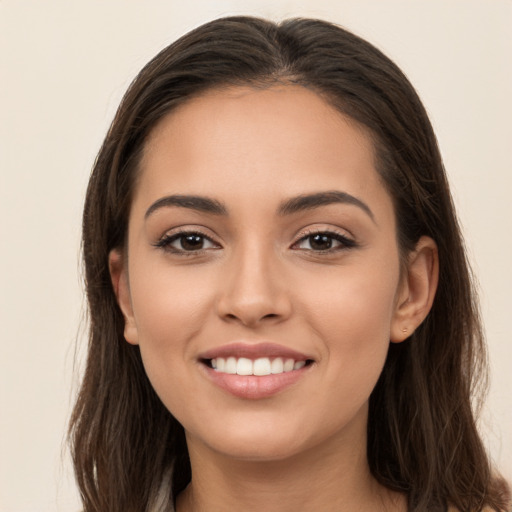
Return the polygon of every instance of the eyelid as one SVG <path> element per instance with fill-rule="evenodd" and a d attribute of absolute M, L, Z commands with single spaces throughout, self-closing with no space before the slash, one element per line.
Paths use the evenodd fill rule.
<path fill-rule="evenodd" d="M 208 234 L 199 226 L 182 226 L 167 230 L 156 242 L 151 245 L 161 249 L 167 250 L 176 254 L 185 255 L 196 255 L 211 249 L 217 249 L 222 247 L 220 243 L 216 241 L 212 235 Z M 170 245 L 181 237 L 187 235 L 197 235 L 209 241 L 214 247 L 204 248 L 191 251 L 181 250 L 173 247 Z"/>
<path fill-rule="evenodd" d="M 349 249 L 357 246 L 358 244 L 352 235 L 347 233 L 347 231 L 331 227 L 325 227 L 323 228 L 319 227 L 317 228 L 305 228 L 298 234 L 292 245 L 292 248 L 308 238 L 315 235 L 320 234 L 326 235 L 341 243 L 341 247 L 330 248 L 323 251 L 319 250 L 315 251 L 311 249 L 295 249 L 297 250 L 301 250 L 319 253 L 332 253 L 337 251 Z"/>

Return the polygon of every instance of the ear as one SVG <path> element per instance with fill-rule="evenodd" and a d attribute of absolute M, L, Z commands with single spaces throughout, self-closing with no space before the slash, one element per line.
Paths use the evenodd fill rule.
<path fill-rule="evenodd" d="M 391 342 L 398 343 L 408 338 L 427 316 L 432 306 L 437 288 L 439 269 L 438 252 L 436 243 L 429 237 L 424 236 L 420 238 L 414 251 L 410 253 L 397 297 L 394 315 L 392 320 L 390 338 Z"/>
<path fill-rule="evenodd" d="M 128 277 L 127 267 L 124 256 L 120 250 L 114 249 L 109 254 L 109 269 L 113 287 L 117 300 L 119 306 L 123 314 L 125 323 L 124 334 L 126 341 L 134 345 L 138 344 L 138 333 L 133 312 Z"/>

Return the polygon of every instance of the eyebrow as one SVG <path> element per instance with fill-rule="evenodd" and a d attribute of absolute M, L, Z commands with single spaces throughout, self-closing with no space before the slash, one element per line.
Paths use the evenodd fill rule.
<path fill-rule="evenodd" d="M 375 223 L 375 218 L 373 213 L 369 206 L 361 200 L 356 197 L 344 192 L 338 191 L 327 191 L 307 195 L 303 195 L 289 199 L 280 206 L 278 212 L 281 215 L 290 215 L 295 213 L 320 207 L 332 204 L 346 204 L 355 206 L 361 208 Z"/>
<path fill-rule="evenodd" d="M 375 222 L 373 213 L 367 204 L 361 200 L 347 193 L 339 191 L 326 191 L 294 197 L 282 203 L 278 209 L 278 214 L 284 216 L 332 204 L 347 204 L 357 206 L 362 210 Z M 203 196 L 185 195 L 169 195 L 161 198 L 154 202 L 147 210 L 145 214 L 145 219 L 159 209 L 165 207 L 181 207 L 215 215 L 220 215 L 224 216 L 228 215 L 228 211 L 224 204 L 214 199 Z"/>
<path fill-rule="evenodd" d="M 145 219 L 146 219 L 157 210 L 164 207 L 178 206 L 176 207 L 186 208 L 216 215 L 227 215 L 227 210 L 223 204 L 216 200 L 204 196 L 182 195 L 170 195 L 162 198 L 153 203 L 147 210 L 145 214 Z"/>

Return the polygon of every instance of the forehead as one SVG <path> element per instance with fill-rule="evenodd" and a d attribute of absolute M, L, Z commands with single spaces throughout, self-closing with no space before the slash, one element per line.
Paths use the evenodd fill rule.
<path fill-rule="evenodd" d="M 326 189 L 340 189 L 358 195 L 365 195 L 373 189 L 384 189 L 375 170 L 374 151 L 371 139 L 362 127 L 339 112 L 319 95 L 303 87 L 294 85 L 282 85 L 261 89 L 246 86 L 226 88 L 210 91 L 185 103 L 169 114 L 154 128 L 146 144 L 141 164 L 136 196 L 154 200 L 156 196 L 174 193 L 214 195 L 218 192 L 226 198 L 247 192 L 248 198 L 259 197 L 270 203 L 275 195 L 276 201 L 286 194 L 290 196 L 312 191 L 316 188 Z"/>

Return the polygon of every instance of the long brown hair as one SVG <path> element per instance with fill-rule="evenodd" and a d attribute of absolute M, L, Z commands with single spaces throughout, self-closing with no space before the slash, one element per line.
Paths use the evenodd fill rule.
<path fill-rule="evenodd" d="M 406 343 L 391 345 L 384 369 L 370 399 L 368 430 L 368 459 L 371 472 L 381 484 L 407 494 L 410 511 L 445 510 L 448 503 L 463 511 L 478 511 L 485 505 L 501 511 L 507 508 L 506 484 L 494 476 L 476 428 L 473 409 L 485 387 L 486 357 L 475 293 L 439 150 L 427 114 L 412 86 L 397 66 L 372 45 L 338 26 L 317 20 L 295 19 L 277 24 L 254 17 L 229 17 L 202 25 L 162 51 L 140 72 L 125 95 L 96 160 L 87 191 L 83 219 L 83 252 L 90 323 L 88 357 L 83 381 L 70 424 L 72 454 L 85 512 L 149 512 L 166 481 L 172 482 L 164 500 L 167 504 L 190 481 L 190 468 L 183 429 L 156 396 L 144 372 L 139 349 L 125 342 L 123 335 L 124 321 L 111 285 L 108 263 L 109 251 L 124 245 L 131 201 L 140 157 L 149 133 L 160 119 L 185 101 L 213 87 L 241 84 L 264 86 L 277 82 L 300 84 L 315 91 L 342 112 L 366 127 L 375 144 L 378 170 L 394 202 L 401 253 L 405 256 L 423 234 L 432 237 L 438 245 L 440 264 L 439 288 L 430 315 Z"/>

